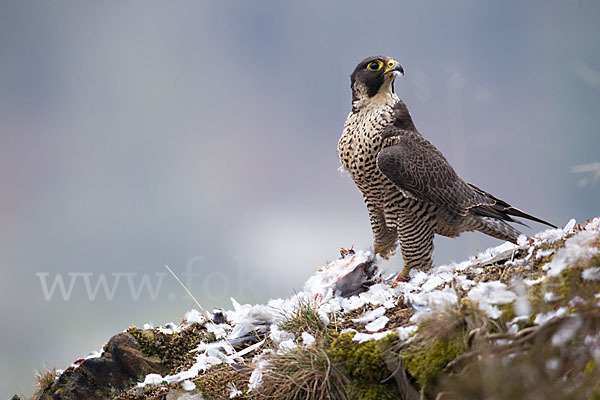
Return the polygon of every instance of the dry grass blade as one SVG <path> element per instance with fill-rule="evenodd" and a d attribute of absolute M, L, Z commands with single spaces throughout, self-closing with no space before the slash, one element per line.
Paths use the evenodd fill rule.
<path fill-rule="evenodd" d="M 345 389 L 349 382 L 348 378 L 334 367 L 325 351 L 315 347 L 307 347 L 297 349 L 286 354 L 275 354 L 269 357 L 270 364 L 265 374 L 263 383 L 259 390 L 259 398 L 278 400 L 324 400 L 329 399 L 350 400 Z"/>

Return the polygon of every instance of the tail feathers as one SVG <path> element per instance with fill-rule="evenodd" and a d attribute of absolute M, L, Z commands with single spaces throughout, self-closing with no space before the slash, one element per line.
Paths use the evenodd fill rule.
<path fill-rule="evenodd" d="M 508 241 L 516 244 L 518 238 L 521 234 L 520 232 L 504 221 L 493 218 L 486 217 L 482 217 L 477 219 L 477 221 L 475 229 L 483 233 L 496 238 L 502 240 Z"/>
<path fill-rule="evenodd" d="M 512 218 L 512 216 L 530 220 L 547 225 L 554 228 L 558 228 L 556 226 L 548 222 L 524 212 L 499 199 L 491 194 L 480 189 L 472 184 L 468 184 L 480 194 L 494 201 L 493 204 L 477 206 L 473 208 L 473 211 L 480 216 L 494 218 L 504 221 L 512 222 L 527 226 L 526 224 Z"/>

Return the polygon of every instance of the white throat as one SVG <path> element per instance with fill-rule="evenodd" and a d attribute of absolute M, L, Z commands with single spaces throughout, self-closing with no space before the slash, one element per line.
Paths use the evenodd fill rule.
<path fill-rule="evenodd" d="M 395 104 L 399 100 L 398 96 L 394 93 L 393 88 L 394 79 L 396 74 L 394 71 L 394 76 L 386 76 L 383 83 L 376 94 L 371 97 L 368 96 L 366 87 L 360 83 L 355 83 L 354 89 L 357 99 L 353 103 L 353 109 L 361 109 L 367 107 L 370 109 L 383 107 L 383 106 Z"/>

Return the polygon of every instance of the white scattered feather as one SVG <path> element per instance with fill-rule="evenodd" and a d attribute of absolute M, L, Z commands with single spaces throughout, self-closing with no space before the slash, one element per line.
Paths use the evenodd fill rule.
<path fill-rule="evenodd" d="M 458 298 L 454 289 L 447 287 L 443 289 L 430 292 L 420 293 L 407 293 L 406 297 L 408 301 L 413 307 L 416 310 L 410 320 L 414 322 L 418 323 L 429 317 L 431 313 L 441 313 L 446 311 L 457 303 Z"/>
<path fill-rule="evenodd" d="M 533 286 L 542 282 L 546 279 L 545 275 L 534 280 L 526 279 L 523 280 L 523 283 L 527 286 Z"/>
<path fill-rule="evenodd" d="M 553 259 L 548 263 L 543 266 L 543 270 L 547 272 L 548 276 L 557 276 L 569 265 L 580 259 L 586 259 L 599 253 L 598 248 L 588 245 L 591 243 L 598 237 L 598 231 L 583 230 L 566 240 L 565 247 L 559 249 Z"/>
<path fill-rule="evenodd" d="M 522 322 L 526 322 L 530 319 L 529 318 L 527 315 L 523 315 L 521 316 L 517 316 L 513 318 L 510 322 L 511 325 L 515 325 Z M 516 333 L 516 331 L 515 331 L 511 333 Z"/>
<path fill-rule="evenodd" d="M 553 292 L 548 292 L 544 294 L 544 300 L 546 303 L 550 303 L 555 301 L 559 299 L 560 297 Z"/>
<path fill-rule="evenodd" d="M 523 317 L 527 317 L 531 314 L 532 308 L 528 298 L 527 288 L 522 281 L 516 281 L 514 284 L 514 289 L 517 296 L 515 300 L 513 305 L 513 309 L 516 315 Z"/>
<path fill-rule="evenodd" d="M 295 336 L 293 333 L 283 330 L 279 329 L 278 325 L 272 324 L 270 327 L 270 337 L 274 342 L 279 343 L 290 340 L 294 342 Z"/>
<path fill-rule="evenodd" d="M 348 312 L 359 308 L 365 305 L 366 300 L 365 299 L 358 296 L 353 296 L 349 298 L 344 298 L 342 301 L 342 306 L 345 312 Z"/>
<path fill-rule="evenodd" d="M 400 327 L 396 329 L 398 336 L 399 340 L 403 341 L 407 339 L 414 333 L 418 330 L 418 326 L 414 325 L 410 325 L 408 326 Z"/>
<path fill-rule="evenodd" d="M 538 325 L 542 325 L 554 318 L 559 317 L 566 315 L 568 311 L 567 307 L 560 307 L 559 309 L 550 311 L 551 312 L 545 313 L 541 313 L 537 314 L 533 322 L 534 324 Z"/>
<path fill-rule="evenodd" d="M 589 222 L 585 228 L 587 230 L 592 231 L 596 231 L 600 230 L 600 217 L 595 217 Z"/>
<path fill-rule="evenodd" d="M 495 305 L 510 303 L 516 299 L 516 294 L 513 292 L 507 289 L 506 285 L 498 281 L 494 281 L 490 282 L 479 282 L 469 293 L 467 297 L 491 318 L 497 319 L 501 316 L 501 311 Z"/>
<path fill-rule="evenodd" d="M 560 366 L 560 361 L 558 358 L 554 357 L 555 358 L 550 358 L 546 363 L 545 365 L 547 370 L 551 372 L 558 370 L 558 369 Z"/>
<path fill-rule="evenodd" d="M 566 235 L 563 229 L 557 228 L 553 228 L 545 230 L 539 233 L 534 236 L 534 244 L 540 244 L 543 242 L 549 243 L 553 243 L 561 239 Z"/>
<path fill-rule="evenodd" d="M 95 351 L 91 352 L 79 359 L 73 363 L 72 363 L 70 367 L 77 368 L 83 363 L 83 361 L 90 359 L 99 358 L 104 352 L 103 348 L 101 351 Z M 58 377 L 62 372 L 61 370 L 56 376 L 58 379 Z"/>
<path fill-rule="evenodd" d="M 388 336 L 389 335 L 394 333 L 394 331 L 390 330 L 387 331 L 375 333 L 360 333 L 360 332 L 355 334 L 352 340 L 357 342 L 362 343 L 375 340 L 380 340 Z"/>
<path fill-rule="evenodd" d="M 352 319 L 353 322 L 358 323 L 365 324 L 370 322 L 384 315 L 386 311 L 385 307 L 382 306 L 372 310 L 364 313 L 364 314 L 357 318 Z"/>
<path fill-rule="evenodd" d="M 386 316 L 382 316 L 365 325 L 365 329 L 370 332 L 377 332 L 384 328 L 387 324 L 389 322 L 389 318 Z"/>
<path fill-rule="evenodd" d="M 472 287 L 476 285 L 477 282 L 467 278 L 466 276 L 462 275 L 459 275 L 455 276 L 455 281 L 460 289 L 464 290 L 468 290 Z"/>
<path fill-rule="evenodd" d="M 529 238 L 525 235 L 521 234 L 517 239 L 517 245 L 519 246 L 523 246 L 528 245 L 529 241 Z"/>
<path fill-rule="evenodd" d="M 600 267 L 593 267 L 585 269 L 582 273 L 582 278 L 585 280 L 600 280 Z"/>
<path fill-rule="evenodd" d="M 283 317 L 282 310 L 268 305 L 257 305 L 253 306 L 248 304 L 240 305 L 235 299 L 231 298 L 234 309 L 224 312 L 227 318 L 235 326 L 231 332 L 227 337 L 233 339 L 245 336 L 254 331 L 266 331 L 271 324 L 280 322 Z"/>
<path fill-rule="evenodd" d="M 230 399 L 235 398 L 244 394 L 243 393 L 241 390 L 237 389 L 234 383 L 230 382 L 229 381 L 226 387 L 228 389 L 229 393 L 229 397 Z"/>
<path fill-rule="evenodd" d="M 574 219 L 570 219 L 563 229 L 563 232 L 567 233 L 567 234 L 572 232 L 576 224 L 576 220 Z"/>
<path fill-rule="evenodd" d="M 485 251 L 477 255 L 476 258 L 478 262 L 483 263 L 488 261 L 492 259 L 498 255 L 505 252 L 509 250 L 514 250 L 518 248 L 518 246 L 512 243 L 508 242 L 504 242 L 504 243 L 498 246 L 486 249 Z"/>
<path fill-rule="evenodd" d="M 185 381 L 181 382 L 181 388 L 186 391 L 191 391 L 196 389 L 196 385 L 192 382 L 189 380 L 183 380 Z"/>
<path fill-rule="evenodd" d="M 438 275 L 434 275 L 429 278 L 422 286 L 422 290 L 427 291 L 425 292 L 430 291 L 442 285 L 446 282 L 443 278 Z"/>
<path fill-rule="evenodd" d="M 570 300 L 568 304 L 570 307 L 574 307 L 577 305 L 585 304 L 586 302 L 584 299 L 579 296 L 576 296 Z"/>
<path fill-rule="evenodd" d="M 205 325 L 206 328 L 209 333 L 213 333 L 217 339 L 221 339 L 227 336 L 227 330 L 232 328 L 227 324 L 221 324 L 217 325 L 211 322 L 207 322 Z"/>
<path fill-rule="evenodd" d="M 162 384 L 165 380 L 160 374 L 153 373 L 145 376 L 145 378 L 143 382 L 138 382 L 137 385 L 138 389 L 142 389 L 143 388 L 147 385 L 158 385 Z"/>
<path fill-rule="evenodd" d="M 324 310 L 320 309 L 316 311 L 318 312 L 317 313 L 321 322 L 326 326 L 329 325 L 330 321 L 328 314 Z"/>
<path fill-rule="evenodd" d="M 247 354 L 248 354 L 254 351 L 260 347 L 265 343 L 265 339 L 262 340 L 252 345 L 247 347 L 241 351 L 237 352 L 233 355 L 236 359 L 240 359 Z"/>
<path fill-rule="evenodd" d="M 536 254 L 535 258 L 538 259 L 545 257 L 547 257 L 554 253 L 556 251 L 553 249 L 549 249 L 547 250 L 538 250 L 536 253 Z"/>
<path fill-rule="evenodd" d="M 189 323 L 198 323 L 202 324 L 206 322 L 206 318 L 202 313 L 195 309 L 193 309 L 185 313 L 185 320 Z"/>
<path fill-rule="evenodd" d="M 264 360 L 256 357 L 253 361 L 255 367 L 250 377 L 248 385 L 248 393 L 255 389 L 259 388 L 262 384 L 263 376 L 263 370 L 268 366 L 269 362 L 268 360 Z"/>
<path fill-rule="evenodd" d="M 305 346 L 311 346 L 315 341 L 315 337 L 312 335 L 306 332 L 302 332 L 301 337 Z"/>
<path fill-rule="evenodd" d="M 462 262 L 453 264 L 452 265 L 453 270 L 458 271 L 463 271 L 467 269 L 468 267 L 472 265 L 473 261 L 469 260 L 467 260 Z"/>
<path fill-rule="evenodd" d="M 559 347 L 564 346 L 569 340 L 573 338 L 582 325 L 582 319 L 580 315 L 575 314 L 563 322 L 559 328 L 552 337 L 551 341 L 554 346 Z"/>
<path fill-rule="evenodd" d="M 381 305 L 387 308 L 391 308 L 395 306 L 397 302 L 397 294 L 395 290 L 388 284 L 379 283 L 370 287 L 368 291 L 359 294 L 358 297 L 362 298 L 366 303 L 373 305 Z"/>
<path fill-rule="evenodd" d="M 289 339 L 291 340 L 285 340 L 280 342 L 279 345 L 279 352 L 283 354 L 287 353 L 297 348 L 296 344 L 293 340 Z"/>
<path fill-rule="evenodd" d="M 289 332 L 279 329 L 277 325 L 273 324 L 270 328 L 270 337 L 274 342 L 278 344 L 279 351 L 282 353 L 286 353 L 296 348 L 297 346 L 295 342 L 295 336 L 293 333 Z"/>

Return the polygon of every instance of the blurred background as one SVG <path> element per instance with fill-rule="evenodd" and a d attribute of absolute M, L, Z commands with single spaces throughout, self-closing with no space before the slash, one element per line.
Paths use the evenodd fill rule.
<path fill-rule="evenodd" d="M 396 81 L 396 91 L 407 104 L 419 130 L 439 148 L 463 177 L 529 213 L 563 226 L 572 217 L 581 222 L 600 213 L 600 2 L 589 1 L 329 1 L 280 2 L 270 1 L 141 2 L 9 1 L 0 2 L 0 191 L 0 398 L 32 393 L 33 373 L 49 365 L 64 368 L 132 324 L 179 322 L 193 304 L 163 266 L 170 265 L 205 307 L 231 308 L 230 296 L 242 303 L 261 303 L 273 297 L 290 296 L 321 265 L 337 257 L 340 246 L 370 247 L 372 234 L 361 195 L 350 179 L 339 174 L 336 144 L 350 106 L 349 74 L 363 57 L 381 54 L 399 59 L 407 74 Z M 472 232 L 457 239 L 436 239 L 436 264 L 458 261 L 501 242 Z M 390 273 L 401 269 L 401 256 L 383 264 Z M 544 228 L 533 223 L 529 235 Z"/>

